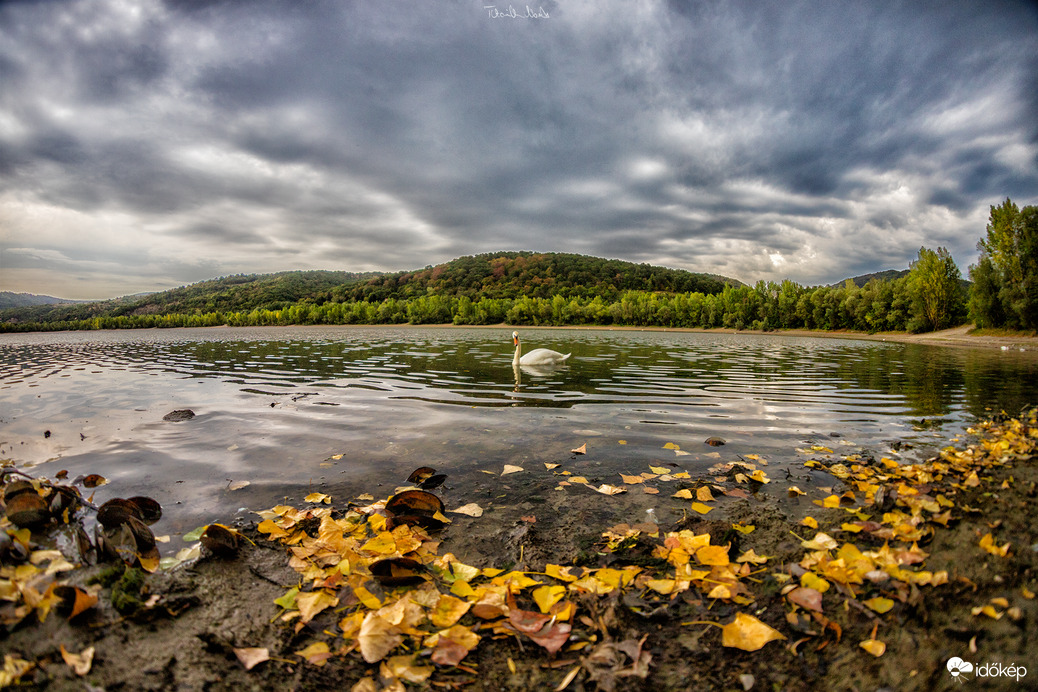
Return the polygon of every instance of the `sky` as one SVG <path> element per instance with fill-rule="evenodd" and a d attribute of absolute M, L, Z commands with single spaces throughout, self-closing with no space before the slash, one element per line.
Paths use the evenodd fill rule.
<path fill-rule="evenodd" d="M 6 0 L 0 4 L 0 289 L 90 300 L 160 290 L 231 274 L 310 269 L 401 272 L 472 254 L 510 250 L 570 252 L 719 274 L 750 283 L 790 279 L 809 287 L 879 270 L 907 268 L 922 247 L 947 247 L 966 276 L 991 208 L 1008 197 L 1020 205 L 1038 204 L 1038 11 L 1034 3 L 1001 1 L 746 0 L 742 1 L 560 0 L 528 5 L 491 4 L 496 0 Z"/>

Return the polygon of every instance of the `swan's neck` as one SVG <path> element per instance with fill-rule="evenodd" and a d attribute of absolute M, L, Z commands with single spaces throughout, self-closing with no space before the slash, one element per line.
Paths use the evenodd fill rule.
<path fill-rule="evenodd" d="M 521 343 L 517 341 L 513 359 L 513 364 L 519 364 L 521 355 Z"/>

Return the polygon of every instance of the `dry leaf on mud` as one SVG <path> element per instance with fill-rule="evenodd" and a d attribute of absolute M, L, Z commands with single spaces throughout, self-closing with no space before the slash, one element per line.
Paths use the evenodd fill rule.
<path fill-rule="evenodd" d="M 815 589 L 806 587 L 797 587 L 785 595 L 790 602 L 813 611 L 822 612 L 822 593 Z"/>
<path fill-rule="evenodd" d="M 1007 542 L 1004 546 L 998 546 L 994 539 L 992 534 L 988 533 L 980 539 L 979 546 L 987 552 L 993 555 L 1001 557 L 1006 557 L 1008 553 L 1011 544 Z"/>
<path fill-rule="evenodd" d="M 864 641 L 860 642 L 859 646 L 866 651 L 875 657 L 881 657 L 885 652 L 886 648 L 886 644 L 881 641 L 873 639 L 869 639 Z"/>
<path fill-rule="evenodd" d="M 504 465 L 501 475 L 507 475 L 513 473 L 520 472 L 524 470 L 522 467 L 513 465 Z"/>
<path fill-rule="evenodd" d="M 316 642 L 301 650 L 294 652 L 312 665 L 321 666 L 325 665 L 330 657 L 333 655 L 326 642 Z"/>
<path fill-rule="evenodd" d="M 572 454 L 586 454 L 586 443 L 585 443 L 578 448 L 570 450 Z"/>
<path fill-rule="evenodd" d="M 233 648 L 233 652 L 246 670 L 250 670 L 258 664 L 270 660 L 269 651 L 266 647 L 261 648 L 255 647 L 246 647 L 244 648 Z"/>
<path fill-rule="evenodd" d="M 477 518 L 482 516 L 484 510 L 476 503 L 470 503 L 449 511 L 453 513 L 458 513 Z"/>
<path fill-rule="evenodd" d="M 369 663 L 373 663 L 382 659 L 402 642 L 403 638 L 397 627 L 386 621 L 375 612 L 369 612 L 364 616 L 357 638 L 362 657 Z"/>
<path fill-rule="evenodd" d="M 710 507 L 700 502 L 692 502 L 691 508 L 698 513 L 704 515 L 708 513 L 714 509 L 713 507 Z"/>
<path fill-rule="evenodd" d="M 233 491 L 239 490 L 249 486 L 252 482 L 245 480 L 241 480 L 239 481 L 230 481 L 227 487 L 228 490 Z"/>
<path fill-rule="evenodd" d="M 735 619 L 722 627 L 722 645 L 728 647 L 741 649 L 747 651 L 757 651 L 770 641 L 786 639 L 782 634 L 753 616 L 741 612 L 736 614 Z"/>
<path fill-rule="evenodd" d="M 810 550 L 828 550 L 837 548 L 839 544 L 837 541 L 823 532 L 818 532 L 815 537 L 815 538 L 809 541 L 802 541 L 802 546 Z"/>
<path fill-rule="evenodd" d="M 94 647 L 88 647 L 78 654 L 68 652 L 62 643 L 60 650 L 64 662 L 80 677 L 84 676 L 90 671 L 94 654 Z"/>
<path fill-rule="evenodd" d="M 627 492 L 627 489 L 623 487 L 619 487 L 608 484 L 603 484 L 598 487 L 593 489 L 602 494 L 609 495 L 611 496 Z"/>

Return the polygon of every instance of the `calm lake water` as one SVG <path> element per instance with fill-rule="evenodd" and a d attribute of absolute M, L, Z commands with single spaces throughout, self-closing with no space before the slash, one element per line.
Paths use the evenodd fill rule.
<path fill-rule="evenodd" d="M 93 332 L 0 336 L 0 455 L 37 475 L 100 473 L 112 482 L 96 490 L 96 500 L 142 494 L 157 498 L 167 512 L 157 532 L 183 533 L 211 520 L 224 520 L 320 489 L 344 500 L 365 492 L 386 497 L 418 466 L 431 466 L 450 475 L 443 491 L 461 503 L 491 482 L 521 487 L 521 475 L 499 476 L 506 463 L 549 478 L 543 463 L 556 463 L 607 483 L 620 484 L 619 472 L 635 474 L 664 463 L 702 477 L 712 465 L 754 453 L 768 460 L 769 492 L 780 493 L 784 469 L 802 470 L 803 448 L 825 444 L 838 453 L 866 450 L 889 455 L 893 441 L 906 440 L 919 455 L 994 411 L 1015 412 L 1038 401 L 1038 354 L 836 339 L 699 333 L 522 329 L 525 348 L 545 347 L 574 354 L 563 368 L 513 371 L 511 329 L 380 328 L 316 327 Z M 176 409 L 193 409 L 195 419 L 168 423 L 162 416 Z M 703 443 L 713 435 L 728 442 L 717 449 Z M 587 443 L 587 454 L 576 458 L 569 451 Z M 250 484 L 236 491 L 228 487 L 241 480 Z"/>

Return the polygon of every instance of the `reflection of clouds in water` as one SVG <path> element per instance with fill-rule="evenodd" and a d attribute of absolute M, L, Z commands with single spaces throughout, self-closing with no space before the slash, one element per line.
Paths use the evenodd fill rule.
<path fill-rule="evenodd" d="M 596 473 L 605 476 L 652 463 L 679 462 L 693 469 L 714 463 L 699 447 L 704 439 L 715 434 L 730 440 L 724 454 L 769 453 L 777 465 L 805 440 L 837 432 L 866 446 L 912 433 L 912 420 L 939 416 L 950 430 L 990 404 L 1010 411 L 1038 398 L 1035 354 L 966 353 L 890 344 L 767 336 L 615 331 L 541 330 L 537 343 L 575 355 L 563 368 L 510 367 L 511 349 L 501 346 L 503 329 L 277 328 L 7 335 L 0 342 L 0 400 L 3 404 L 1 455 L 23 463 L 58 456 L 71 472 L 112 468 L 121 484 L 150 483 L 190 487 L 204 503 L 234 512 L 244 496 L 226 493 L 226 478 L 251 481 L 248 492 L 268 505 L 301 487 L 332 485 L 348 493 L 396 487 L 415 466 L 429 465 L 450 473 L 447 487 L 470 488 L 472 475 L 499 463 L 523 464 L 566 461 L 577 429 L 602 431 Z M 198 419 L 177 424 L 162 424 L 162 416 L 178 407 L 195 409 Z M 678 459 L 662 446 L 674 441 L 693 454 Z"/>

